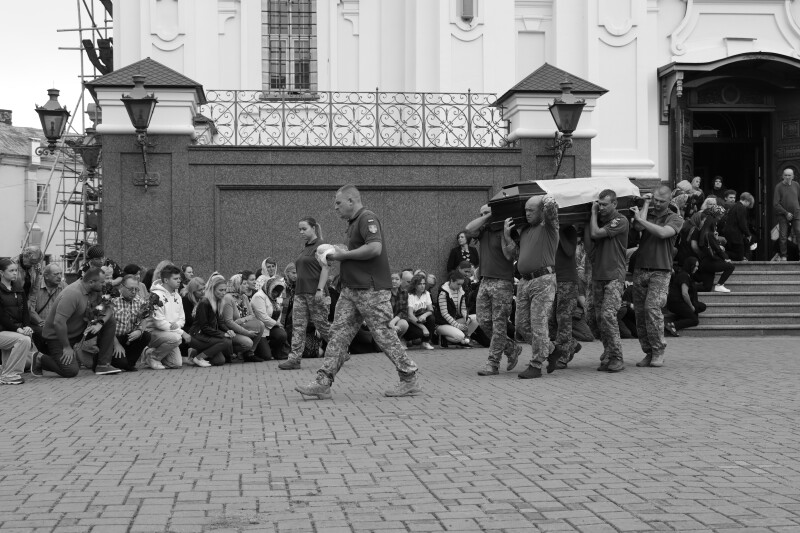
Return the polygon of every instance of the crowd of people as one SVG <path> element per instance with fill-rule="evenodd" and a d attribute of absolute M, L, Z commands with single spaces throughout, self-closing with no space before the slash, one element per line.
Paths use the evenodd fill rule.
<path fill-rule="evenodd" d="M 98 375 L 193 366 L 203 368 L 228 364 L 235 360 L 255 363 L 278 359 L 280 370 L 299 370 L 303 358 L 325 356 L 314 382 L 295 389 L 305 396 L 328 399 L 334 378 L 352 352 L 381 351 L 395 364 L 401 383 L 385 393 L 391 397 L 418 394 L 417 366 L 406 354 L 408 348 L 487 346 L 490 354 L 479 376 L 497 375 L 504 355 L 508 372 L 516 367 L 524 344 L 531 344 L 531 360 L 518 377 L 529 380 L 566 367 L 584 342 L 599 338 L 604 346 L 598 371 L 617 372 L 625 368 L 620 337 L 636 336 L 645 356 L 636 366 L 657 367 L 664 365 L 665 335 L 696 324 L 705 306 L 698 299 L 698 291 L 730 292 L 724 285 L 734 268 L 732 260 L 746 260 L 754 241 L 747 214 L 754 205 L 753 195 L 725 189 L 720 177 L 705 195 L 697 178 L 672 190 L 662 185 L 631 211 L 631 219 L 618 212 L 616 192 L 604 189 L 592 205 L 589 222 L 578 227 L 559 224 L 557 200 L 548 195 L 531 197 L 525 205 L 525 223 L 519 228 L 508 218 L 501 227 L 491 223 L 491 207 L 482 205 L 479 217 L 465 225 L 447 259 L 447 275 L 440 285 L 434 275 L 412 267 L 390 274 L 382 227 L 376 215 L 363 206 L 358 188 L 348 184 L 336 192 L 335 210 L 348 224 L 346 247 L 332 247 L 323 240 L 322 229 L 313 217 L 303 217 L 297 226 L 304 245 L 297 258 L 279 273 L 275 259 L 266 258 L 257 271 L 243 270 L 227 278 L 214 271 L 204 281 L 189 264 L 177 265 L 166 259 L 149 271 L 133 263 L 120 268 L 97 245 L 88 249 L 79 280 L 67 286 L 58 264 L 42 265 L 42 250 L 29 246 L 16 258 L 0 258 L 0 349 L 3 353 L 0 384 L 22 384 L 25 370 L 38 377 L 45 371 L 74 378 L 82 365 Z M 779 218 L 780 258 L 786 258 L 789 231 L 800 215 L 800 188 L 787 173 L 776 191 Z"/>

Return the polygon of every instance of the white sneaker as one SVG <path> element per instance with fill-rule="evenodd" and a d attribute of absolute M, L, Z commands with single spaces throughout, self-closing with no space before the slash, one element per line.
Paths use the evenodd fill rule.
<path fill-rule="evenodd" d="M 149 363 L 150 368 L 154 370 L 163 370 L 167 368 L 160 362 L 156 360 L 151 360 Z"/>
<path fill-rule="evenodd" d="M 207 360 L 195 358 L 191 359 L 192 364 L 202 368 L 210 367 L 212 366 Z"/>
<path fill-rule="evenodd" d="M 727 293 L 729 293 L 732 292 L 723 285 L 715 285 L 713 291 L 714 292 Z"/>
<path fill-rule="evenodd" d="M 434 350 L 434 348 L 430 343 L 426 342 L 422 342 L 421 347 L 428 350 Z"/>

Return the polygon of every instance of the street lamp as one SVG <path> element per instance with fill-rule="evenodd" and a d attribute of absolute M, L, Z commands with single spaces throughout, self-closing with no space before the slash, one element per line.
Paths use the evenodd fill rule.
<path fill-rule="evenodd" d="M 48 90 L 49 100 L 44 106 L 36 106 L 35 110 L 39 116 L 43 132 L 48 142 L 48 147 L 37 147 L 35 152 L 38 156 L 55 154 L 56 149 L 56 144 L 63 134 L 70 114 L 66 108 L 61 106 L 58 100 L 59 90 L 52 88 Z"/>
<path fill-rule="evenodd" d="M 147 170 L 147 149 L 154 145 L 147 140 L 147 131 L 158 99 L 152 94 L 147 94 L 144 84 L 146 76 L 138 74 L 133 76 L 134 87 L 129 95 L 122 95 L 122 100 L 137 135 L 136 142 L 141 147 L 143 162 L 144 172 L 134 178 L 134 185 L 143 185 L 146 191 L 149 186 L 159 185 L 160 177 L 158 173 L 149 174 Z"/>
<path fill-rule="evenodd" d="M 554 99 L 553 103 L 549 105 L 549 109 L 557 128 L 554 138 L 554 144 L 549 149 L 555 151 L 556 165 L 555 178 L 559 172 L 563 157 L 567 149 L 573 146 L 572 135 L 578 124 L 585 102 L 583 99 L 578 99 L 571 93 L 572 83 L 566 79 L 560 85 L 562 89 L 562 95 Z"/>

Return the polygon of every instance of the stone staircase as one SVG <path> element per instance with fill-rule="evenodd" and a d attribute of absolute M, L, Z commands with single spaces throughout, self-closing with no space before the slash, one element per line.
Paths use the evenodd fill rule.
<path fill-rule="evenodd" d="M 699 300 L 706 303 L 708 309 L 700 315 L 700 324 L 696 327 L 680 331 L 681 336 L 699 337 L 704 336 L 748 336 L 785 335 L 800 336 L 800 262 L 737 262 L 735 271 L 725 285 L 732 293 L 699 293 Z"/>

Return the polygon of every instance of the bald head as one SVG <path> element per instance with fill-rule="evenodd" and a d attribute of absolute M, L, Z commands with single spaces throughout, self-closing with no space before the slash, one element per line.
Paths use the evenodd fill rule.
<path fill-rule="evenodd" d="M 526 201 L 525 208 L 526 221 L 532 225 L 539 225 L 542 221 L 542 208 L 543 196 L 533 196 Z"/>

